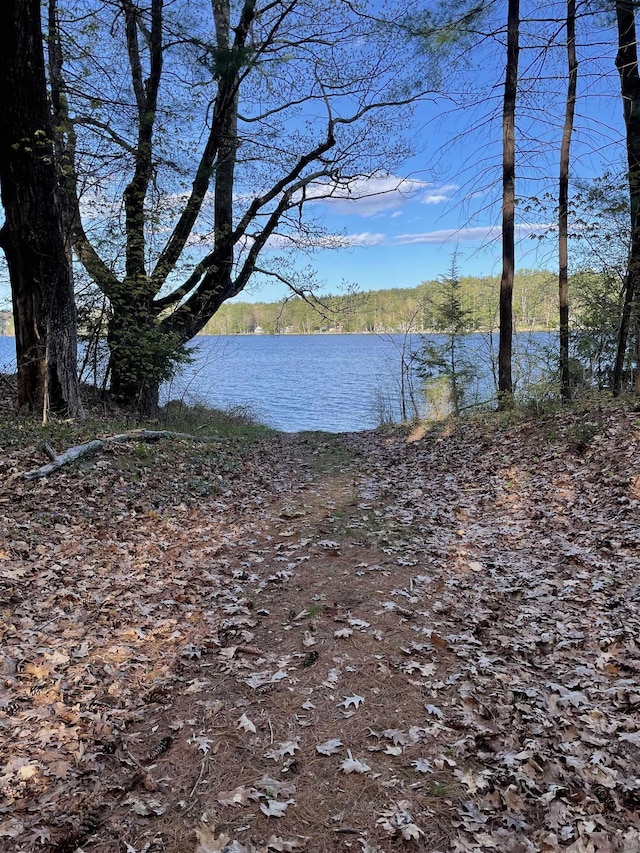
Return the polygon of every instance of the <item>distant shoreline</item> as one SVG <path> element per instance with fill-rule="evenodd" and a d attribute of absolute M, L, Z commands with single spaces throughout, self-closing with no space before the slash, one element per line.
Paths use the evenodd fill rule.
<path fill-rule="evenodd" d="M 205 333 L 196 335 L 196 338 L 222 337 L 229 338 L 244 337 L 255 338 L 266 337 L 306 337 L 329 336 L 355 336 L 359 335 L 368 336 L 403 335 L 430 335 L 445 336 L 449 334 L 446 330 L 430 329 L 420 329 L 406 332 L 397 330 L 363 331 L 337 331 L 289 332 L 270 333 L 260 332 L 239 332 L 231 334 L 223 334 L 217 333 L 209 334 Z M 552 334 L 558 332 L 557 328 L 544 327 L 514 328 L 514 334 L 531 333 L 545 333 Z M 463 336 L 469 336 L 479 334 L 498 334 L 500 330 L 487 328 L 459 333 Z"/>
<path fill-rule="evenodd" d="M 412 330 L 407 332 L 392 329 L 386 330 L 372 331 L 361 330 L 348 332 L 335 330 L 304 332 L 280 332 L 276 333 L 258 332 L 241 332 L 224 334 L 220 333 L 201 333 L 192 338 L 210 338 L 214 337 L 235 338 L 241 337 L 254 338 L 282 337 L 355 336 L 359 335 L 368 336 L 403 335 L 428 335 L 445 336 L 449 333 L 445 330 L 431 329 Z M 545 333 L 552 334 L 558 332 L 557 328 L 534 326 L 536 327 L 514 328 L 514 334 L 531 333 Z M 499 329 L 485 328 L 459 333 L 464 336 L 469 336 L 479 334 L 499 334 Z M 8 338 L 15 339 L 15 334 L 7 333 L 0 333 L 0 338 Z"/>

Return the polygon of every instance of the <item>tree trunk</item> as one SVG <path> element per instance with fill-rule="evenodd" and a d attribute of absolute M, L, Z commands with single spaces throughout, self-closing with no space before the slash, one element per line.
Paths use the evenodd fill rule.
<path fill-rule="evenodd" d="M 635 328 L 635 350 L 636 362 L 635 385 L 635 391 L 636 395 L 640 396 L 640 318 L 637 311 L 636 313 Z"/>
<path fill-rule="evenodd" d="M 112 297 L 107 339 L 110 353 L 109 367 L 111 380 L 110 387 L 115 400 L 124 407 L 135 412 L 141 420 L 157 415 L 160 383 L 168 377 L 167 365 L 171 363 L 171 348 L 162 346 L 162 338 L 150 300 L 131 301 L 126 298 L 134 290 L 124 281 L 122 299 L 116 295 Z"/>
<path fill-rule="evenodd" d="M 617 350 L 613 381 L 613 396 L 618 396 L 622 391 L 625 359 L 632 316 L 636 310 L 636 295 L 639 290 L 638 283 L 640 276 L 640 76 L 638 70 L 635 17 L 633 0 L 617 0 L 615 5 L 618 34 L 618 52 L 616 58 L 616 66 L 619 72 L 625 124 L 631 225 L 631 244 L 624 291 L 624 301 L 619 329 Z"/>
<path fill-rule="evenodd" d="M 44 418 L 48 408 L 75 416 L 82 414 L 76 370 L 77 348 L 76 314 L 71 276 L 63 234 L 52 141 L 53 134 L 47 98 L 39 0 L 5 0 L 0 5 L 0 79 L 3 83 L 3 107 L 0 113 L 0 182 L 5 221 L 0 233 L 0 243 L 5 253 L 11 282 L 18 369 L 18 405 L 43 411 Z"/>
<path fill-rule="evenodd" d="M 517 88 L 519 49 L 519 0 L 509 0 L 508 5 L 506 73 L 503 107 L 503 188 L 502 211 L 502 273 L 500 289 L 500 333 L 498 363 L 498 405 L 501 410 L 509 408 L 513 405 L 512 358 L 513 316 L 512 310 L 515 263 L 515 116 Z"/>
<path fill-rule="evenodd" d="M 561 395 L 563 400 L 569 401 L 572 395 L 571 380 L 569 365 L 569 345 L 570 341 L 569 324 L 568 259 L 568 215 L 569 193 L 569 168 L 571 141 L 573 129 L 577 83 L 578 64 L 576 56 L 575 31 L 576 0 L 568 0 L 566 21 L 568 80 L 564 123 L 560 156 L 559 183 L 559 236 L 558 240 L 559 262 L 559 362 L 561 382 Z"/>

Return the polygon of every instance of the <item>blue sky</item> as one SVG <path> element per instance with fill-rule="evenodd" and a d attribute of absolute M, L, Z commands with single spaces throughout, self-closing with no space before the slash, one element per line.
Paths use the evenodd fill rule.
<path fill-rule="evenodd" d="M 458 266 L 464 275 L 500 275 L 500 229 L 496 224 L 498 209 L 495 205 L 484 214 L 463 213 L 461 209 L 469 200 L 466 188 L 455 183 L 428 181 L 414 176 L 403 180 L 395 176 L 375 176 L 362 185 L 362 191 L 374 193 L 359 200 L 323 203 L 325 224 L 332 230 L 344 236 L 345 248 L 318 250 L 308 260 L 326 284 L 323 289 L 335 291 L 342 282 L 355 283 L 365 290 L 393 287 L 414 287 L 424 280 L 444 275 L 449 269 L 452 254 L 456 250 Z M 530 235 L 545 228 L 535 224 L 522 223 L 517 227 L 520 258 L 523 266 L 536 266 L 539 262 L 540 248 Z M 266 284 L 259 292 L 260 298 L 272 299 L 275 287 Z"/>
<path fill-rule="evenodd" d="M 459 179 L 430 180 L 418 170 L 407 169 L 405 178 L 395 175 L 375 175 L 360 184 L 363 198 L 316 203 L 327 230 L 342 236 L 340 248 L 317 249 L 308 255 L 300 254 L 299 265 L 308 265 L 316 271 L 322 292 L 337 292 L 343 283 L 356 284 L 363 290 L 397 287 L 416 287 L 421 281 L 437 278 L 448 272 L 454 251 L 461 275 L 501 275 L 501 261 L 499 185 L 477 193 L 470 189 L 468 168 L 462 166 L 466 156 L 464 151 L 451 158 L 451 171 L 459 170 Z M 549 231 L 553 221 L 549 216 L 520 213 L 516 229 L 518 267 L 554 269 L 556 261 L 554 239 Z M 263 285 L 252 286 L 236 299 L 242 301 L 271 301 L 286 295 L 286 288 L 270 282 Z M 589 177 L 602 173 L 604 166 L 599 157 L 594 157 L 581 172 Z M 519 194 L 538 193 L 541 188 L 523 176 L 518 186 Z M 500 177 L 499 145 L 494 148 L 495 174 Z M 550 173 L 548 190 L 555 190 L 555 175 Z"/>

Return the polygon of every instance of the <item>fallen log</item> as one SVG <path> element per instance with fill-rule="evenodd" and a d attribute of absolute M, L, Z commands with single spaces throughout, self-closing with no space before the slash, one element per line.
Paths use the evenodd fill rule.
<path fill-rule="evenodd" d="M 163 430 L 157 431 L 141 429 L 100 439 L 95 439 L 73 447 L 57 455 L 49 444 L 45 444 L 44 450 L 52 461 L 47 464 L 26 472 L 22 475 L 24 479 L 32 480 L 45 477 L 67 464 L 83 457 L 105 449 L 111 444 L 132 441 L 141 441 L 150 442 L 168 439 L 197 441 L 220 440 L 216 437 L 204 436 L 196 436 L 189 434 Z"/>

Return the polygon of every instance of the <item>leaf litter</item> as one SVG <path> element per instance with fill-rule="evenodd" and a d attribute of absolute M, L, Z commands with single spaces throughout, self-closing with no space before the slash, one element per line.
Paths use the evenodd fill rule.
<path fill-rule="evenodd" d="M 196 448 L 180 442 L 154 449 L 151 464 L 131 446 L 115 446 L 101 459 L 29 484 L 15 475 L 40 463 L 36 447 L 8 435 L 3 445 L 0 569 L 3 620 L 0 659 L 0 851 L 60 853 L 69 850 L 199 851 L 338 850 L 512 851 L 629 852 L 640 850 L 640 657 L 638 653 L 640 588 L 640 417 L 618 404 L 518 420 L 471 421 L 412 436 L 400 430 L 337 436 L 275 435 L 248 446 Z M 585 449 L 576 441 L 588 420 L 593 438 Z"/>

